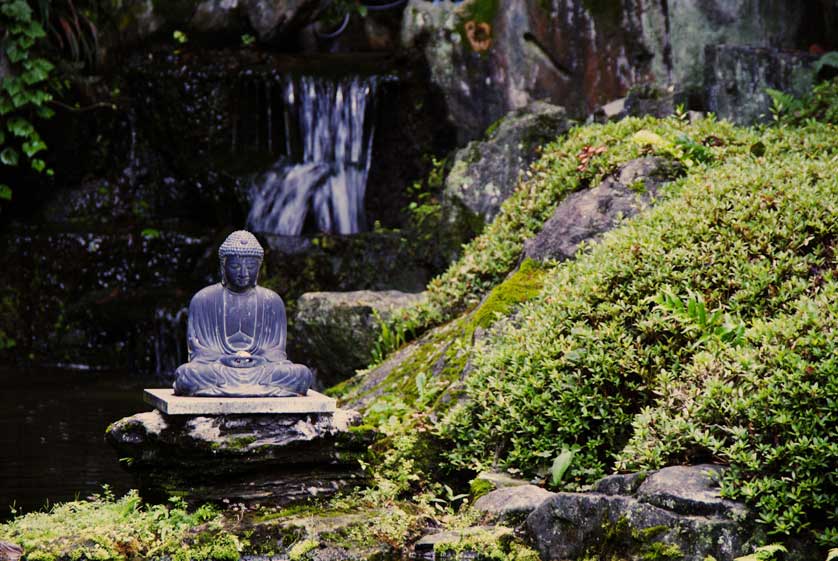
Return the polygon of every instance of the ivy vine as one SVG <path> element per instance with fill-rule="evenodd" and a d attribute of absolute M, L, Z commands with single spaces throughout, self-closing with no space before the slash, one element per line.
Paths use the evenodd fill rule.
<path fill-rule="evenodd" d="M 0 72 L 6 74 L 0 83 L 0 164 L 7 166 L 14 166 L 28 162 L 32 169 L 40 173 L 53 174 L 39 154 L 48 147 L 36 130 L 34 122 L 38 119 L 50 119 L 55 113 L 47 104 L 53 98 L 49 92 L 50 74 L 54 67 L 48 60 L 34 56 L 33 48 L 38 40 L 46 36 L 43 26 L 33 17 L 33 11 L 25 0 L 5 0 L 0 7 L 0 29 L 4 29 L 0 44 L 11 67 L 3 68 L 5 62 L 0 59 Z M 9 200 L 12 195 L 12 187 L 0 183 L 0 199 Z"/>

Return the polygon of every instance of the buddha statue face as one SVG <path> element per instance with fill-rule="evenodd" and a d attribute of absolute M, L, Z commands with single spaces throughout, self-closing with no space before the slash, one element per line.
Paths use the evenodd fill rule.
<path fill-rule="evenodd" d="M 255 286 L 262 259 L 254 256 L 249 256 L 229 255 L 224 259 L 223 272 L 223 284 L 229 289 L 235 292 L 241 292 Z"/>

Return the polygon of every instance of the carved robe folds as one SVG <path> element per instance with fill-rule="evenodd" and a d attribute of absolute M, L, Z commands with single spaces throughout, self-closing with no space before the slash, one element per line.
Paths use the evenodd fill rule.
<path fill-rule="evenodd" d="M 282 299 L 273 291 L 257 286 L 242 292 L 232 292 L 219 283 L 205 288 L 194 296 L 189 307 L 187 339 L 190 361 L 176 369 L 175 394 L 186 396 L 227 396 L 256 397 L 305 395 L 312 382 L 312 374 L 308 367 L 290 362 L 286 356 L 286 314 Z"/>

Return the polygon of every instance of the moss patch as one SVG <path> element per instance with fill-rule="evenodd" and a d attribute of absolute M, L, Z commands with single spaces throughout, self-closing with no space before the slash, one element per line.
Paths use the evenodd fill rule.
<path fill-rule="evenodd" d="M 476 327 L 487 328 L 498 318 L 509 314 L 515 306 L 531 299 L 539 294 L 543 285 L 544 269 L 536 262 L 528 258 L 523 262 L 519 268 L 502 283 L 493 289 L 474 314 L 471 326 Z"/>

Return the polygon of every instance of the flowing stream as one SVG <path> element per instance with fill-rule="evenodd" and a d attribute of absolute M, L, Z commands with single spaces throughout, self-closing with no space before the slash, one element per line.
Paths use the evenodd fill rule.
<path fill-rule="evenodd" d="M 318 230 L 325 233 L 352 234 L 364 229 L 364 197 L 370 164 L 374 126 L 371 117 L 377 84 L 376 77 L 352 77 L 339 80 L 307 76 L 302 76 L 281 81 L 278 87 L 266 87 L 267 146 L 270 152 L 274 148 L 274 137 L 282 137 L 285 141 L 279 159 L 264 173 L 254 179 L 251 189 L 251 207 L 247 221 L 249 229 L 273 234 L 299 236 L 307 222 L 315 224 Z M 270 99 L 280 89 L 282 97 L 282 131 L 274 131 L 273 103 Z"/>

